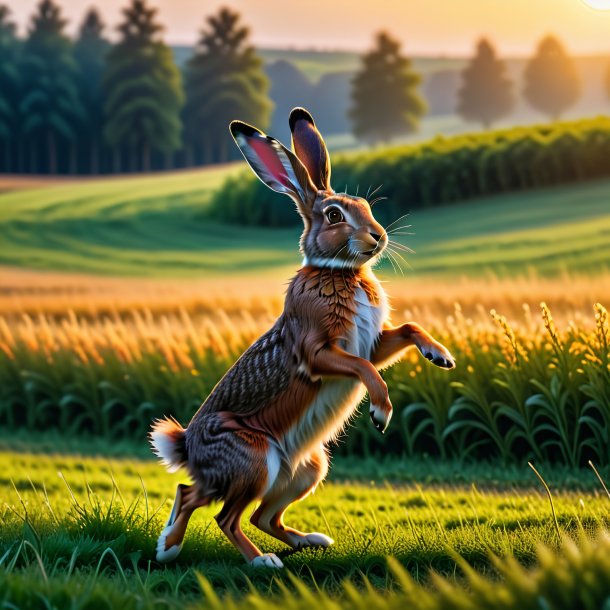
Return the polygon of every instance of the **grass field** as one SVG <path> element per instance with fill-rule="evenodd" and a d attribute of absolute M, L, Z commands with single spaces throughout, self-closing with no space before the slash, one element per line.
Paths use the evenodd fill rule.
<path fill-rule="evenodd" d="M 604 305 L 610 303 L 610 180 L 519 194 L 412 213 L 409 219 L 415 233 L 404 241 L 416 250 L 404 275 L 382 267 L 398 322 L 413 319 L 430 328 L 457 355 L 458 369 L 448 374 L 429 366 L 414 354 L 385 374 L 396 412 L 383 440 L 363 418 L 342 439 L 328 483 L 288 512 L 288 524 L 330 534 L 337 542 L 331 549 L 286 553 L 281 544 L 245 525 L 260 548 L 281 553 L 287 569 L 276 574 L 249 568 L 214 525 L 214 507 L 201 510 L 192 523 L 183 553 L 175 564 L 163 567 L 154 560 L 154 546 L 182 474 L 169 475 L 151 459 L 144 437 L 153 414 L 172 413 L 185 422 L 245 346 L 269 326 L 282 307 L 283 286 L 298 265 L 297 230 L 244 229 L 211 223 L 204 214 L 210 193 L 240 165 L 170 175 L 46 184 L 12 182 L 0 200 L 0 305 L 0 607 L 12 610 L 118 608 L 135 609 L 222 608 L 411 608 L 418 610 L 493 608 L 610 608 L 610 499 L 586 460 L 594 460 L 603 481 L 610 478 L 610 329 Z M 527 463 L 531 458 L 551 487 L 553 504 Z"/>
<path fill-rule="evenodd" d="M 140 178 L 103 179 L 7 192 L 0 195 L 0 263 L 31 268 L 78 271 L 110 275 L 162 277 L 193 277 L 198 275 L 263 273 L 290 274 L 299 263 L 297 230 L 272 230 L 221 225 L 211 221 L 204 215 L 209 194 L 226 176 L 242 167 L 238 165 L 216 169 Z M 415 275 L 475 276 L 490 272 L 500 276 L 525 274 L 534 271 L 543 276 L 569 272 L 596 273 L 608 266 L 607 252 L 610 248 L 609 180 L 532 192 L 520 193 L 413 212 L 407 220 L 415 235 L 400 238 L 417 252 L 408 258 Z M 386 273 L 392 268 L 386 263 Z"/>
<path fill-rule="evenodd" d="M 470 565 L 487 578 L 498 578 L 498 565 L 491 555 L 510 557 L 527 567 L 535 563 L 537 550 L 548 564 L 549 556 L 540 552 L 540 544 L 556 550 L 560 544 L 558 533 L 591 540 L 589 553 L 609 543 L 598 531 L 609 524 L 607 496 L 599 492 L 555 493 L 553 498 L 557 527 L 546 495 L 533 487 L 500 491 L 480 489 L 476 486 L 451 487 L 389 486 L 379 477 L 367 484 L 329 483 L 290 511 L 288 521 L 309 530 L 326 532 L 337 541 L 330 549 L 287 554 L 281 545 L 247 525 L 246 530 L 263 549 L 281 553 L 287 569 L 278 575 L 248 567 L 212 521 L 216 508 L 201 509 L 192 522 L 182 554 L 174 565 L 165 567 L 154 562 L 154 541 L 170 509 L 174 488 L 182 476 L 166 474 L 158 464 L 147 461 L 0 453 L 2 501 L 0 544 L 0 597 L 6 607 L 35 608 L 35 595 L 47 596 L 52 607 L 93 607 L 103 593 L 108 607 L 120 600 L 130 600 L 123 608 L 154 607 L 177 608 L 202 597 L 197 575 L 203 576 L 203 587 L 215 595 L 253 603 L 271 595 L 279 606 L 282 596 L 295 589 L 306 598 L 293 607 L 308 607 L 319 594 L 347 603 L 360 587 L 398 604 L 405 595 L 431 595 L 430 584 L 440 585 L 436 573 L 460 583 L 465 565 Z M 509 587 L 522 596 L 532 595 L 533 584 L 516 583 L 509 577 Z M 608 583 L 596 582 L 591 567 L 575 578 L 588 578 L 608 596 Z M 558 573 L 559 585 L 569 590 L 573 583 Z M 577 553 L 568 549 L 567 558 L 573 562 Z M 488 583 L 488 595 L 493 596 L 493 587 Z"/>

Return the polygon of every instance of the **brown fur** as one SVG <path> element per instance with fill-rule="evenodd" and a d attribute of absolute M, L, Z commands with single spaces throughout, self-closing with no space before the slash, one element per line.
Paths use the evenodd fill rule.
<path fill-rule="evenodd" d="M 389 325 L 386 296 L 368 265 L 388 244 L 384 229 L 373 218 L 369 204 L 364 199 L 335 194 L 329 186 L 330 166 L 326 149 L 309 113 L 301 108 L 292 113 L 290 123 L 297 157 L 276 141 L 244 123 L 232 123 L 231 130 L 248 163 L 268 186 L 293 198 L 306 224 L 300 246 L 306 261 L 288 286 L 283 313 L 272 327 L 241 356 L 212 391 L 185 430 L 175 423 L 156 422 L 152 435 L 156 450 L 170 465 L 185 465 L 195 484 L 166 535 L 165 550 L 181 543 L 192 510 L 213 500 L 225 501 L 217 520 L 222 530 L 249 561 L 260 560 L 266 565 L 279 565 L 276 556 L 263 556 L 240 529 L 241 515 L 251 501 L 262 500 L 251 521 L 264 531 L 294 547 L 333 543 L 324 534 L 307 534 L 285 526 L 282 519 L 287 506 L 312 491 L 328 470 L 326 444 L 340 431 L 354 411 L 365 387 L 370 394 L 372 422 L 383 432 L 392 413 L 387 387 L 377 370 L 397 359 L 411 344 L 440 366 L 453 367 L 451 354 L 414 322 L 396 328 Z"/>

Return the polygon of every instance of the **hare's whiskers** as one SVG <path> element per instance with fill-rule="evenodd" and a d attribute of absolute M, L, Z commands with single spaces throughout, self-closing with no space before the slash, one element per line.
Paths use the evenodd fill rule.
<path fill-rule="evenodd" d="M 392 267 L 395 274 L 399 273 L 398 272 L 396 268 L 395 264 L 392 258 L 391 258 L 389 250 L 386 249 L 383 254 L 384 254 L 384 256 L 390 263 Z"/>
<path fill-rule="evenodd" d="M 401 266 L 399 261 L 396 259 L 395 255 L 391 249 L 387 250 L 389 256 L 394 263 L 395 263 L 396 267 L 400 272 L 404 277 L 404 272 Z"/>
<path fill-rule="evenodd" d="M 388 234 L 392 234 L 396 232 L 397 231 L 409 228 L 410 228 L 413 226 L 410 224 L 406 225 L 402 225 L 397 227 L 395 227 L 389 231 L 388 230 Z"/>
<path fill-rule="evenodd" d="M 390 245 L 390 244 L 395 248 L 409 254 L 413 254 L 414 252 L 412 249 L 405 245 L 393 240 L 389 240 L 388 244 Z"/>
<path fill-rule="evenodd" d="M 382 182 L 377 188 L 373 190 L 370 194 L 367 191 L 367 195 L 366 199 L 368 200 L 368 198 L 373 196 L 382 188 L 383 184 Z M 369 189 L 370 191 L 370 186 Z"/>
<path fill-rule="evenodd" d="M 397 223 L 404 218 L 406 218 L 411 213 L 406 213 L 398 218 L 387 226 L 385 229 L 386 232 Z"/>
<path fill-rule="evenodd" d="M 380 201 L 386 200 L 389 198 L 382 196 L 376 198 L 370 202 L 370 206 L 373 207 L 376 203 Z"/>
<path fill-rule="evenodd" d="M 392 252 L 392 253 L 400 258 L 409 269 L 413 269 L 412 268 L 410 264 L 397 250 L 393 250 L 391 246 L 388 246 L 388 247 Z"/>

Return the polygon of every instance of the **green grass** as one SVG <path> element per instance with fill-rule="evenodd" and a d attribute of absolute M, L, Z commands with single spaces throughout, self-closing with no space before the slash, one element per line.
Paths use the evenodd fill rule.
<path fill-rule="evenodd" d="M 35 268 L 133 276 L 181 276 L 278 271 L 288 274 L 299 264 L 297 229 L 267 229 L 221 225 L 206 218 L 205 212 L 210 193 L 231 173 L 239 170 L 240 166 L 139 178 L 111 178 L 4 193 L 0 195 L 0 263 Z M 533 269 L 544 275 L 563 271 L 590 272 L 608 264 L 606 253 L 610 247 L 610 180 L 506 195 L 413 212 L 408 219 L 416 235 L 402 239 L 417 251 L 409 260 L 417 275 L 438 273 L 478 275 L 490 271 L 500 274 L 518 274 Z"/>
<path fill-rule="evenodd" d="M 0 599 L 21 607 L 33 607 L 37 595 L 53 599 L 56 608 L 62 607 L 56 596 L 64 596 L 63 607 L 86 607 L 105 592 L 109 604 L 125 595 L 133 601 L 121 607 L 180 607 L 201 597 L 197 573 L 202 575 L 216 595 L 252 601 L 252 596 L 270 596 L 279 605 L 286 589 L 300 589 L 298 598 L 315 589 L 347 601 L 346 580 L 359 590 L 380 591 L 397 602 L 404 593 L 395 592 L 409 582 L 419 592 L 429 594 L 431 568 L 453 580 L 461 558 L 487 576 L 498 575 L 489 554 L 511 557 L 525 565 L 533 564 L 539 543 L 555 549 L 560 545 L 546 496 L 535 489 L 485 492 L 474 486 L 415 487 L 389 485 L 378 479 L 365 484 L 328 483 L 288 512 L 287 522 L 311 531 L 325 531 L 335 538 L 336 544 L 326 551 L 312 550 L 287 555 L 282 545 L 246 524 L 245 529 L 265 551 L 281 552 L 287 569 L 277 575 L 249 568 L 217 528 L 212 518 L 217 508 L 201 509 L 193 519 L 182 554 L 174 565 L 162 566 L 153 561 L 155 539 L 169 511 L 176 483 L 184 479 L 180 474 L 169 475 L 158 465 L 148 461 L 33 454 L 0 453 L 0 498 Z M 608 524 L 608 497 L 595 492 L 563 493 L 554 494 L 554 504 L 562 534 L 594 533 Z M 388 570 L 388 555 L 403 568 Z M 415 582 L 406 579 L 405 570 Z"/>
<path fill-rule="evenodd" d="M 449 482 L 457 486 L 469 486 L 475 483 L 482 489 L 504 491 L 517 487 L 528 488 L 538 485 L 538 481 L 524 459 L 517 463 L 507 464 L 499 460 L 466 461 L 422 455 L 414 457 L 391 455 L 382 455 L 366 457 L 343 456 L 333 448 L 333 462 L 327 479 L 333 482 L 347 482 L 368 484 L 372 481 L 385 480 L 401 485 L 443 486 Z M 20 429 L 10 431 L 0 430 L 0 453 L 31 454 L 41 455 L 45 459 L 57 453 L 59 446 L 63 455 L 70 456 L 74 459 L 102 456 L 114 460 L 134 460 L 140 462 L 153 462 L 155 458 L 147 444 L 125 439 L 108 440 L 97 436 L 76 435 L 66 436 L 56 431 L 36 432 Z M 600 489 L 599 481 L 591 468 L 572 468 L 559 464 L 543 463 L 538 465 L 551 489 L 558 490 L 592 493 Z M 610 478 L 610 468 L 597 465 L 597 470 L 605 480 Z"/>
<path fill-rule="evenodd" d="M 504 195 L 413 213 L 408 217 L 416 234 L 407 240 L 417 254 L 411 258 L 414 271 L 420 274 L 439 272 L 450 274 L 477 274 L 485 270 L 491 270 L 500 275 L 522 274 L 527 270 L 534 270 L 542 275 L 565 271 L 591 273 L 599 273 L 610 264 L 607 254 L 610 249 L 610 180 Z"/>

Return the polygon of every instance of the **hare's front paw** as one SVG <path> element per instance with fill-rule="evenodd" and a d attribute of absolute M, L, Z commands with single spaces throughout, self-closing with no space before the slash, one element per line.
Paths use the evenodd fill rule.
<path fill-rule="evenodd" d="M 377 405 L 371 402 L 370 407 L 370 414 L 371 420 L 376 429 L 383 435 L 391 419 L 393 410 L 389 399 L 382 405 Z"/>
<path fill-rule="evenodd" d="M 437 366 L 449 370 L 455 368 L 455 359 L 446 347 L 439 343 L 426 343 L 418 347 L 423 356 Z"/>

